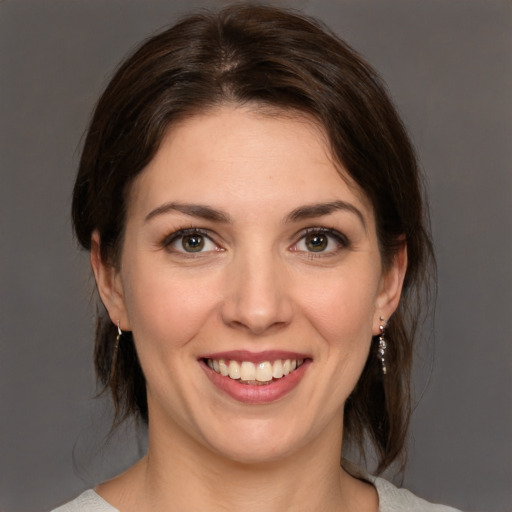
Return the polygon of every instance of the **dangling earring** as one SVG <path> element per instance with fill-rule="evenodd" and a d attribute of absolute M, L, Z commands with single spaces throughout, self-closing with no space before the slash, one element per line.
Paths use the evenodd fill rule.
<path fill-rule="evenodd" d="M 111 381 L 115 373 L 117 362 L 119 346 L 120 339 L 122 335 L 123 334 L 121 329 L 120 328 L 120 323 L 118 320 L 117 325 L 117 333 L 111 364 L 109 379 Z"/>
<path fill-rule="evenodd" d="M 385 338 L 385 332 L 387 324 L 384 318 L 380 316 L 381 325 L 379 326 L 380 332 L 378 343 L 378 347 L 377 356 L 381 363 L 382 372 L 385 376 L 387 374 L 387 370 L 385 358 L 385 354 L 387 346 Z"/>

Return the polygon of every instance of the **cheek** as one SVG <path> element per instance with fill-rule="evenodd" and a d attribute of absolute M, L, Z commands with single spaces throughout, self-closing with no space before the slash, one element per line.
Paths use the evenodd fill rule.
<path fill-rule="evenodd" d="M 190 279 L 164 268 L 155 267 L 152 272 L 131 272 L 125 288 L 125 302 L 128 316 L 133 333 L 139 347 L 150 345 L 160 345 L 160 351 L 167 351 L 187 344 L 205 324 L 215 309 L 218 292 L 218 287 L 213 278 Z"/>
<path fill-rule="evenodd" d="M 358 273 L 346 273 L 317 281 L 315 287 L 311 287 L 308 294 L 303 294 L 302 308 L 309 320 L 325 340 L 341 349 L 349 351 L 353 344 L 359 344 L 363 341 L 370 342 L 372 335 L 372 329 L 376 306 L 377 288 L 376 280 L 372 276 L 368 278 Z"/>

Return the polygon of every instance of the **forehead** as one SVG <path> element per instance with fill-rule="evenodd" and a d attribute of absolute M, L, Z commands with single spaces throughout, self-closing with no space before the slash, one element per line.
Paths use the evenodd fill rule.
<path fill-rule="evenodd" d="M 371 206 L 363 193 L 340 164 L 334 160 L 325 131 L 311 118 L 301 114 L 256 108 L 225 106 L 186 119 L 172 126 L 167 132 L 154 158 L 136 179 L 131 189 L 129 209 L 135 204 L 147 208 L 164 201 L 186 199 L 212 204 L 231 202 L 228 207 L 243 206 L 246 211 L 251 207 L 268 207 L 272 202 L 276 205 L 293 207 L 295 202 L 334 201 L 338 199 L 350 200 L 371 213 Z"/>

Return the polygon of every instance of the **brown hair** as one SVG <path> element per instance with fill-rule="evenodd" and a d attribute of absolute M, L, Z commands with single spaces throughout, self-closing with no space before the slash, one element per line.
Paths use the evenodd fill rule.
<path fill-rule="evenodd" d="M 225 103 L 254 104 L 307 114 L 317 120 L 327 133 L 333 154 L 370 200 L 375 214 L 379 244 L 384 265 L 389 264 L 406 239 L 408 264 L 401 303 L 387 326 L 388 348 L 386 356 L 388 374 L 383 378 L 374 342 L 360 380 L 345 405 L 345 438 L 358 446 L 363 454 L 365 438 L 369 438 L 376 447 L 379 472 L 403 455 L 410 412 L 410 377 L 414 335 L 420 309 L 419 294 L 428 279 L 425 270 L 432 259 L 432 247 L 426 227 L 418 167 L 412 146 L 381 81 L 372 68 L 345 43 L 318 22 L 293 12 L 266 6 L 246 4 L 189 16 L 147 41 L 120 66 L 98 102 L 85 141 L 74 191 L 72 213 L 76 236 L 83 247 L 90 251 L 92 231 L 98 230 L 101 241 L 101 257 L 106 262 L 117 266 L 122 245 L 127 193 L 133 180 L 153 158 L 168 127 L 179 120 Z M 104 310 L 99 312 L 94 357 L 98 379 L 112 394 L 118 423 L 132 415 L 148 421 L 145 381 L 131 334 L 126 332 L 111 373 L 116 331 Z"/>

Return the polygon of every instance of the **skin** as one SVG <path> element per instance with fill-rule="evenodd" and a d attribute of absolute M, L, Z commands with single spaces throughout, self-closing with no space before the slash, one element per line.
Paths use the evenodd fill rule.
<path fill-rule="evenodd" d="M 167 133 L 154 159 L 136 179 L 129 194 L 125 234 L 120 265 L 115 268 L 101 261 L 99 235 L 94 233 L 91 260 L 99 291 L 113 322 L 133 334 L 147 382 L 149 415 L 149 448 L 147 456 L 121 476 L 98 487 L 97 492 L 122 512 L 140 510 L 342 511 L 346 510 L 377 511 L 378 499 L 374 488 L 340 469 L 344 403 L 357 382 L 368 355 L 372 336 L 379 333 L 380 317 L 389 318 L 398 305 L 406 264 L 405 249 L 398 253 L 389 269 L 382 268 L 371 203 L 330 156 L 322 129 L 306 118 L 267 114 L 256 108 L 225 106 L 180 123 Z M 234 350 L 262 351 L 275 349 L 306 353 L 311 361 L 297 387 L 271 404 L 248 404 L 233 399 L 212 384 L 198 360 L 202 354 Z M 349 207 L 298 219 L 288 218 L 298 207 L 342 201 Z M 191 228 L 200 229 L 205 245 L 200 253 L 187 252 L 177 231 Z M 161 207 L 170 203 L 203 205 L 222 213 L 224 220 Z M 307 229 L 328 242 L 323 250 L 313 252 L 304 235 Z M 322 229 L 334 230 L 328 236 Z"/>

